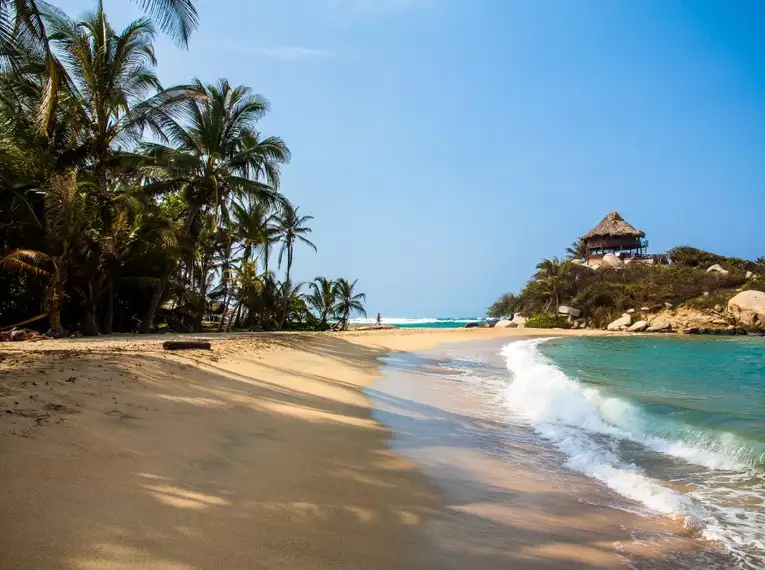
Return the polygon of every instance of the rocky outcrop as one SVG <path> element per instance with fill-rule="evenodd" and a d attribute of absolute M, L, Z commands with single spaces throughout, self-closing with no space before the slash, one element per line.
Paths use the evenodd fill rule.
<path fill-rule="evenodd" d="M 576 308 L 563 305 L 561 305 L 558 310 L 559 314 L 563 315 L 567 315 L 573 318 L 577 318 L 581 316 L 582 312 L 581 310 Z"/>
<path fill-rule="evenodd" d="M 518 327 L 517 323 L 515 323 L 512 321 L 508 319 L 500 319 L 494 326 L 494 328 L 514 328 Z"/>
<path fill-rule="evenodd" d="M 708 273 L 712 272 L 717 273 L 723 275 L 728 275 L 729 271 L 725 269 L 720 265 L 719 264 L 715 264 L 707 268 L 706 272 Z"/>
<path fill-rule="evenodd" d="M 612 253 L 608 253 L 603 256 L 600 265 L 603 268 L 616 268 L 623 267 L 624 263 L 619 257 Z"/>
<path fill-rule="evenodd" d="M 648 322 L 644 320 L 641 320 L 634 323 L 627 328 L 628 332 L 641 332 L 645 331 L 648 327 Z"/>
<path fill-rule="evenodd" d="M 632 319 L 629 314 L 625 313 L 619 318 L 610 323 L 607 327 L 607 331 L 613 331 L 626 330 L 632 323 Z"/>
<path fill-rule="evenodd" d="M 750 290 L 739 293 L 729 300 L 728 305 L 728 311 L 739 324 L 746 326 L 754 326 L 765 327 L 765 292 Z"/>
<path fill-rule="evenodd" d="M 664 332 L 672 330 L 672 325 L 668 321 L 661 319 L 654 319 L 649 325 L 646 329 L 646 332 Z"/>
<path fill-rule="evenodd" d="M 525 327 L 528 319 L 519 314 L 515 314 L 513 317 L 512 322 L 513 323 L 519 328 L 523 328 Z"/>

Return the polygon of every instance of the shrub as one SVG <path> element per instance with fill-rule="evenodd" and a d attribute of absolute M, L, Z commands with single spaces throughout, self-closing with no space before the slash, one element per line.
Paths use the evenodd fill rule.
<path fill-rule="evenodd" d="M 565 317 L 554 315 L 547 313 L 538 313 L 529 317 L 527 321 L 526 326 L 530 328 L 542 328 L 546 329 L 553 328 L 568 328 L 569 325 Z"/>

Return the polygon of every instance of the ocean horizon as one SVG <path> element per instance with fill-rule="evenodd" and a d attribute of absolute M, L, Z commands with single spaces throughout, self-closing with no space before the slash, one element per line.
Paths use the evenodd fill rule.
<path fill-rule="evenodd" d="M 390 325 L 402 328 L 464 328 L 465 324 L 482 322 L 487 319 L 484 317 L 446 317 L 442 318 L 436 317 L 410 318 L 400 317 L 382 317 L 380 322 L 384 325 Z M 355 318 L 350 320 L 351 324 L 357 326 L 376 325 L 376 317 L 368 318 Z"/>

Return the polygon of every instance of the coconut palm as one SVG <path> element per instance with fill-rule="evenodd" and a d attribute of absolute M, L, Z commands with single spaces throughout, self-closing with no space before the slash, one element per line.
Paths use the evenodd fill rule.
<path fill-rule="evenodd" d="M 288 201 L 282 207 L 281 212 L 275 217 L 275 226 L 279 232 L 282 243 L 277 263 L 281 266 L 283 255 L 286 251 L 287 257 L 286 281 L 290 281 L 290 275 L 293 259 L 293 249 L 296 242 L 302 243 L 317 251 L 316 247 L 306 236 L 312 232 L 312 229 L 306 226 L 306 222 L 314 219 L 313 216 L 300 216 L 298 213 L 299 207 L 294 207 Z"/>
<path fill-rule="evenodd" d="M 329 278 L 323 277 L 316 277 L 310 285 L 311 293 L 306 298 L 307 304 L 319 314 L 319 325 L 321 329 L 326 329 L 328 319 L 332 316 L 336 299 L 335 294 L 335 282 Z"/>
<path fill-rule="evenodd" d="M 237 202 L 233 203 L 234 222 L 233 227 L 234 234 L 241 245 L 242 256 L 245 261 L 251 261 L 259 248 L 263 252 L 264 264 L 264 271 L 269 272 L 269 260 L 271 248 L 274 242 L 278 240 L 278 230 L 272 225 L 276 217 L 271 212 L 270 204 L 255 202 L 249 200 L 242 204 Z"/>
<path fill-rule="evenodd" d="M 350 282 L 343 278 L 339 278 L 334 285 L 335 303 L 333 310 L 334 314 L 339 317 L 341 330 L 347 330 L 350 316 L 354 311 L 364 316 L 367 314 L 362 302 L 366 300 L 366 295 L 363 293 L 356 293 L 355 288 L 358 280 Z"/>
<path fill-rule="evenodd" d="M 149 19 L 140 19 L 132 22 L 121 32 L 116 32 L 106 18 L 100 2 L 97 10 L 86 15 L 82 20 L 74 21 L 61 12 L 50 12 L 45 15 L 51 46 L 62 63 L 69 78 L 68 95 L 76 109 L 79 122 L 83 129 L 81 135 L 88 144 L 88 153 L 97 186 L 102 215 L 106 215 L 109 181 L 117 145 L 132 146 L 139 142 L 147 128 L 162 137 L 157 118 L 169 96 L 161 90 L 161 85 L 154 71 L 156 63 L 153 46 L 155 31 Z"/>
<path fill-rule="evenodd" d="M 280 167 L 290 160 L 290 151 L 279 137 L 262 138 L 254 125 L 268 110 L 268 102 L 245 86 L 233 87 L 223 78 L 214 85 L 205 85 L 196 79 L 191 85 L 175 88 L 172 97 L 176 107 L 171 115 L 166 113 L 162 118 L 162 126 L 172 145 L 146 143 L 143 147 L 153 161 L 143 169 L 154 183 L 148 188 L 159 191 L 183 188 L 184 197 L 189 206 L 185 227 L 190 234 L 200 213 L 207 210 L 214 212 L 218 220 L 226 211 L 233 197 L 276 206 L 286 202 L 278 192 Z"/>
<path fill-rule="evenodd" d="M 254 125 L 268 110 L 268 102 L 244 86 L 232 87 L 224 78 L 215 85 L 205 85 L 196 79 L 191 85 L 176 88 L 170 98 L 176 106 L 172 115 L 165 113 L 161 125 L 173 146 L 150 142 L 142 146 L 152 161 L 141 168 L 147 177 L 146 191 L 161 192 L 181 191 L 186 208 L 182 237 L 195 239 L 198 234 L 200 214 L 214 211 L 216 222 L 222 217 L 228 217 L 228 209 L 232 198 L 273 205 L 280 205 L 285 200 L 278 192 L 280 166 L 290 160 L 290 151 L 279 137 L 262 138 Z M 164 291 L 161 282 L 154 291 L 144 319 L 144 330 L 152 320 Z"/>
<path fill-rule="evenodd" d="M 57 176 L 52 179 L 45 195 L 45 223 L 48 239 L 52 248 L 50 253 L 26 249 L 17 249 L 6 254 L 0 261 L 0 268 L 19 270 L 46 278 L 49 282 L 46 292 L 46 311 L 49 315 L 51 329 L 57 333 L 63 332 L 60 316 L 63 294 L 73 256 L 80 245 L 84 233 L 92 218 L 90 205 L 85 194 L 80 190 L 74 171 L 65 175 Z"/>
<path fill-rule="evenodd" d="M 580 237 L 577 241 L 572 242 L 570 246 L 566 248 L 566 260 L 583 259 L 586 257 L 586 241 Z"/>
<path fill-rule="evenodd" d="M 541 284 L 549 298 L 549 303 L 555 307 L 555 313 L 557 316 L 560 303 L 560 295 L 564 290 L 568 280 L 570 265 L 568 261 L 561 262 L 556 256 L 552 258 L 542 260 L 536 267 L 537 271 L 535 275 L 535 280 Z"/>
<path fill-rule="evenodd" d="M 304 284 L 303 282 L 294 284 L 289 281 L 284 281 L 278 285 L 276 299 L 276 309 L 279 330 L 283 329 L 288 318 L 292 310 L 293 304 L 296 300 L 302 298 L 301 290 Z"/>

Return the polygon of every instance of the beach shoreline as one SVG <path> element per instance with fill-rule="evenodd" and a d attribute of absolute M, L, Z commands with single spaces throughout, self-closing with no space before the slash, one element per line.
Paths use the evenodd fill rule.
<path fill-rule="evenodd" d="M 380 377 L 380 358 L 390 353 L 419 351 L 454 342 L 574 335 L 604 336 L 604 332 L 519 329 L 396 329 L 365 332 L 132 336 L 0 344 L 0 455 L 0 482 L 5 490 L 0 499 L 0 564 L 10 568 L 122 569 L 127 568 L 414 568 L 439 568 L 451 555 L 447 544 L 432 541 L 433 527 L 455 518 L 443 494 L 413 461 L 390 448 L 391 432 L 373 418 L 373 405 L 363 391 Z M 603 544 L 591 550 L 586 532 L 528 557 L 545 567 L 613 567 L 615 559 Z M 211 338 L 213 350 L 167 353 L 160 344 L 174 336 Z M 487 556 L 476 547 L 463 567 L 486 568 Z M 512 542 L 533 552 L 536 545 L 516 526 Z"/>

